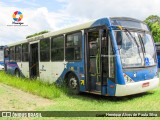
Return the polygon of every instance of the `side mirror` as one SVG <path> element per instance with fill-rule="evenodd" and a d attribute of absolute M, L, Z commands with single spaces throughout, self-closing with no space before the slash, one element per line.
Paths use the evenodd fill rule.
<path fill-rule="evenodd" d="M 122 31 L 117 31 L 116 35 L 116 39 L 117 43 L 119 49 L 121 49 L 122 45 Z"/>

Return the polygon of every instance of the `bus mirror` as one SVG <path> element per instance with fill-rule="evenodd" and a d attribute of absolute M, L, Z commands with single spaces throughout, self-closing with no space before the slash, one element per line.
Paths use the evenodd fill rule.
<path fill-rule="evenodd" d="M 117 31 L 116 35 L 116 39 L 117 43 L 119 49 L 121 49 L 122 45 L 122 31 Z"/>

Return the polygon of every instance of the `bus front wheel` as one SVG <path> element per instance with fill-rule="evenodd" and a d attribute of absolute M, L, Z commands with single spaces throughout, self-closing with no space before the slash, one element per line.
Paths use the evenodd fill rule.
<path fill-rule="evenodd" d="M 71 72 L 68 76 L 68 84 L 67 84 L 69 89 L 69 93 L 74 94 L 79 94 L 79 87 L 78 78 L 72 73 Z"/>

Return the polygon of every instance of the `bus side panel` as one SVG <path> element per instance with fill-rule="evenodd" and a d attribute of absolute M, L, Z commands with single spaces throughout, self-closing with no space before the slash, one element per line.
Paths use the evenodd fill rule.
<path fill-rule="evenodd" d="M 58 79 L 62 79 L 61 76 L 62 72 L 63 74 L 64 68 L 64 62 L 40 62 L 39 65 L 40 78 L 42 81 L 50 83 L 50 84 L 54 82 Z"/>
<path fill-rule="evenodd" d="M 116 88 L 116 84 L 110 80 L 108 79 L 107 83 L 108 81 L 107 86 L 108 84 L 107 89 L 107 94 L 110 96 L 115 96 Z"/>
<path fill-rule="evenodd" d="M 65 70 L 63 75 L 62 73 L 63 77 L 64 77 L 65 74 L 70 71 L 72 72 L 77 76 L 79 83 L 80 90 L 81 92 L 85 92 L 85 75 L 84 62 L 82 61 L 83 62 L 79 61 L 81 62 L 70 62 L 66 64 L 66 68 L 63 70 Z"/>
<path fill-rule="evenodd" d="M 23 75 L 28 78 L 29 78 L 29 62 L 21 62 L 21 65 L 19 66 Z"/>
<path fill-rule="evenodd" d="M 16 62 L 8 62 L 7 65 L 7 73 L 14 75 L 15 74 L 15 70 L 18 69 L 19 69 L 19 68 Z"/>

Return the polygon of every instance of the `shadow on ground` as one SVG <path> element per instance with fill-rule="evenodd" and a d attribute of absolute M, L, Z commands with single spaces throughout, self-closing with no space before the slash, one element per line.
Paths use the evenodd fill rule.
<path fill-rule="evenodd" d="M 133 95 L 125 96 L 121 97 L 109 96 L 95 95 L 97 94 L 87 93 L 81 92 L 77 95 L 74 95 L 68 92 L 68 90 L 66 93 L 66 89 L 61 91 L 69 97 L 73 99 L 80 99 L 86 101 L 90 101 L 88 100 L 92 101 L 94 100 L 98 101 L 102 101 L 106 102 L 104 101 L 117 102 L 124 101 L 128 101 L 138 98 L 148 96 L 154 94 L 156 91 L 153 90 L 153 91 L 146 92 Z"/>

